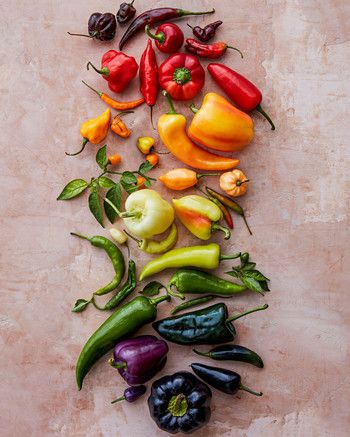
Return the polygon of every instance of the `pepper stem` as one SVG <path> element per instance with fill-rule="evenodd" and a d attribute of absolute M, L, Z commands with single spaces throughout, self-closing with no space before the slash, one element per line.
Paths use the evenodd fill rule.
<path fill-rule="evenodd" d="M 158 298 L 153 298 L 149 299 L 150 303 L 156 306 L 157 305 L 162 302 L 166 300 L 168 301 L 170 300 L 170 296 L 168 295 L 163 295 L 165 296 L 156 297 Z"/>
<path fill-rule="evenodd" d="M 191 111 L 195 114 L 199 111 L 198 107 L 197 109 L 194 103 L 193 102 L 190 106 Z"/>
<path fill-rule="evenodd" d="M 229 317 L 230 318 L 226 319 L 226 323 L 228 323 L 236 320 L 242 317 L 252 313 L 264 310 L 268 308 L 268 304 L 265 304 L 265 305 L 251 309 L 237 315 Z"/>
<path fill-rule="evenodd" d="M 132 110 L 124 110 L 126 111 L 122 111 L 116 114 L 116 116 L 114 116 L 114 118 L 122 116 L 126 114 L 133 113 L 135 112 Z"/>
<path fill-rule="evenodd" d="M 186 299 L 185 298 L 185 295 L 181 293 L 172 291 L 172 285 L 175 285 L 171 283 L 170 282 L 166 288 L 167 292 L 167 294 L 170 296 L 176 297 L 182 300 Z"/>
<path fill-rule="evenodd" d="M 192 27 L 188 22 L 187 25 L 187 26 L 192 29 L 193 29 L 193 25 Z"/>
<path fill-rule="evenodd" d="M 257 110 L 259 112 L 267 119 L 271 126 L 271 130 L 275 130 L 275 126 L 273 122 L 269 116 L 262 108 L 260 104 L 254 109 Z"/>
<path fill-rule="evenodd" d="M 210 11 L 198 12 L 194 12 L 181 9 L 178 9 L 178 13 L 179 17 L 187 15 L 200 15 L 211 14 L 215 12 L 215 10 L 213 7 Z"/>
<path fill-rule="evenodd" d="M 244 184 L 245 183 L 249 182 L 248 178 L 247 180 L 242 181 L 238 180 L 236 183 L 236 186 L 240 186 Z"/>
<path fill-rule="evenodd" d="M 104 198 L 103 200 L 111 206 L 118 215 L 120 217 L 121 217 L 121 213 L 117 208 L 108 198 Z"/>
<path fill-rule="evenodd" d="M 211 357 L 211 356 L 210 352 L 201 352 L 195 349 L 191 349 L 194 350 L 192 351 L 201 356 L 210 357 Z"/>
<path fill-rule="evenodd" d="M 120 396 L 120 397 L 112 401 L 111 400 L 111 404 L 113 404 L 126 399 L 125 396 Z"/>
<path fill-rule="evenodd" d="M 214 231 L 220 231 L 224 233 L 224 239 L 227 240 L 230 238 L 231 234 L 230 230 L 227 228 L 218 224 L 219 223 L 213 223 L 211 228 L 213 232 Z"/>
<path fill-rule="evenodd" d="M 70 232 L 70 235 L 76 236 L 83 239 L 90 241 L 92 240 L 88 237 L 82 234 L 73 232 Z"/>
<path fill-rule="evenodd" d="M 162 93 L 164 97 L 165 95 L 169 109 L 168 114 L 177 114 L 176 110 L 175 109 L 171 98 L 169 94 L 164 90 L 163 89 Z"/>
<path fill-rule="evenodd" d="M 140 217 L 142 214 L 138 211 L 133 212 L 129 212 L 125 211 L 127 212 L 119 212 L 119 217 L 123 218 L 127 218 Z"/>
<path fill-rule="evenodd" d="M 243 59 L 243 55 L 241 51 L 237 48 L 229 45 L 225 46 L 230 49 L 232 49 L 238 52 L 239 52 L 239 55 L 240 53 L 242 59 Z"/>
<path fill-rule="evenodd" d="M 141 245 L 142 244 L 142 240 L 138 239 L 129 233 L 124 229 L 123 228 L 123 232 L 134 241 L 137 242 L 138 245 Z"/>
<path fill-rule="evenodd" d="M 197 172 L 197 179 L 199 179 L 203 177 L 210 176 L 218 176 L 222 173 L 215 173 L 199 174 Z M 205 194 L 203 191 L 202 192 Z"/>
<path fill-rule="evenodd" d="M 100 96 L 98 97 L 101 97 L 103 93 L 95 89 L 84 81 L 83 79 L 82 81 L 84 84 L 98 95 Z"/>
<path fill-rule="evenodd" d="M 72 153 L 65 152 L 66 155 L 71 156 L 75 156 L 79 154 L 84 150 L 86 145 L 89 141 L 87 138 L 83 138 L 83 140 L 81 144 L 81 148 L 78 152 Z"/>
<path fill-rule="evenodd" d="M 247 221 L 244 212 L 242 216 L 242 217 L 248 230 L 250 234 L 250 235 L 254 235 L 253 234 Z"/>
<path fill-rule="evenodd" d="M 241 253 L 242 252 L 240 252 L 230 255 L 225 255 L 221 254 L 219 260 L 221 261 L 225 260 L 236 259 L 240 257 Z"/>
<path fill-rule="evenodd" d="M 68 32 L 66 33 L 70 35 L 71 36 L 80 36 L 90 38 L 94 38 L 97 34 L 98 36 L 98 32 L 96 31 L 92 33 L 92 35 L 83 34 L 75 33 Z"/>
<path fill-rule="evenodd" d="M 240 383 L 239 389 L 242 390 L 246 391 L 247 392 L 256 396 L 261 396 L 264 394 L 261 392 L 257 392 L 241 384 Z"/>
<path fill-rule="evenodd" d="M 152 34 L 150 30 L 149 31 L 150 26 L 148 25 L 146 25 L 145 28 L 145 33 L 151 38 L 159 42 L 160 43 L 164 43 L 165 39 L 165 36 L 163 32 L 159 32 L 158 34 Z"/>
<path fill-rule="evenodd" d="M 105 76 L 106 78 L 109 74 L 109 69 L 106 67 L 101 68 L 103 69 L 98 69 L 89 61 L 87 64 L 87 70 L 89 70 L 89 66 L 91 66 L 96 72 Z"/>
<path fill-rule="evenodd" d="M 113 358 L 110 358 L 108 361 L 109 364 L 114 368 L 118 369 L 122 368 L 126 368 L 126 363 L 124 362 L 120 364 L 116 364 Z"/>

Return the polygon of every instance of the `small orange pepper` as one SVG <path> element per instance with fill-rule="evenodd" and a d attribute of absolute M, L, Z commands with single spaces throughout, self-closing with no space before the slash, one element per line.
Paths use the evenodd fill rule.
<path fill-rule="evenodd" d="M 108 162 L 112 165 L 118 165 L 121 161 L 121 156 L 118 154 L 114 154 L 116 155 L 112 155 L 108 157 Z"/>
<path fill-rule="evenodd" d="M 144 183 L 146 180 L 147 179 L 141 176 L 138 176 L 137 179 L 136 186 L 137 184 L 138 189 L 142 189 L 146 188 L 144 184 Z"/>
<path fill-rule="evenodd" d="M 223 173 L 220 178 L 220 188 L 228 194 L 233 197 L 237 197 L 245 194 L 247 190 L 248 186 L 247 182 L 249 182 L 248 178 L 245 175 L 240 169 L 236 169 L 229 172 Z"/>
<path fill-rule="evenodd" d="M 192 170 L 185 168 L 174 169 L 169 171 L 163 175 L 159 176 L 158 179 L 168 188 L 174 190 L 180 191 L 191 187 L 197 184 L 199 179 L 205 176 L 216 176 L 221 174 L 219 173 L 215 173 L 199 174 Z"/>
<path fill-rule="evenodd" d="M 153 167 L 157 165 L 159 161 L 159 158 L 157 154 L 155 153 L 151 153 L 146 156 L 146 160 L 151 164 L 152 164 Z"/>
<path fill-rule="evenodd" d="M 123 111 L 121 112 L 120 112 L 113 118 L 111 126 L 111 130 L 118 135 L 123 138 L 127 138 L 131 135 L 131 131 L 121 119 L 120 116 L 128 113 L 132 113 L 135 111 Z"/>

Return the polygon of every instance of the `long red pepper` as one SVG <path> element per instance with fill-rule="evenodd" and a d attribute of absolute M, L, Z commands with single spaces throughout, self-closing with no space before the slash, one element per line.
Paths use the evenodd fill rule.
<path fill-rule="evenodd" d="M 140 90 L 145 99 L 146 103 L 151 109 L 151 120 L 153 125 L 152 115 L 153 109 L 154 104 L 156 103 L 158 91 L 158 69 L 155 52 L 152 45 L 152 41 L 149 39 L 145 50 L 142 55 L 140 62 Z"/>
<path fill-rule="evenodd" d="M 215 63 L 210 63 L 207 68 L 209 72 L 215 81 L 223 90 L 235 104 L 236 104 L 244 111 L 248 112 L 256 110 L 262 114 L 269 122 L 272 130 L 275 130 L 275 125 L 267 113 L 261 108 L 262 94 L 258 88 L 251 82 L 243 76 L 223 64 Z"/>
<path fill-rule="evenodd" d="M 224 42 L 218 42 L 210 44 L 205 44 L 198 41 L 192 38 L 187 38 L 185 46 L 186 50 L 200 57 L 215 59 L 220 57 L 225 54 L 227 48 L 235 50 L 239 52 L 243 59 L 243 53 L 238 49 L 232 46 L 231 46 Z"/>

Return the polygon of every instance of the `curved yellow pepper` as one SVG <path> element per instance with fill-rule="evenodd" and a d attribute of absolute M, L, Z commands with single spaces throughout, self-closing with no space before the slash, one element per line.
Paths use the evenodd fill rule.
<path fill-rule="evenodd" d="M 253 138 L 253 122 L 250 116 L 238 109 L 223 97 L 215 93 L 207 93 L 204 98 L 200 110 L 191 109 L 196 112 L 190 125 L 188 130 L 188 134 L 191 139 L 209 148 L 225 152 L 232 152 L 241 151 Z"/>

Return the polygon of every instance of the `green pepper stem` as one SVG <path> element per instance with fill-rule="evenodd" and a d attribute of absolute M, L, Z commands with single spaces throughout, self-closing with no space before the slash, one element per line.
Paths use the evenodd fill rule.
<path fill-rule="evenodd" d="M 114 368 L 118 369 L 122 368 L 126 368 L 127 367 L 125 362 L 124 362 L 121 364 L 116 364 L 113 358 L 110 358 L 108 361 L 109 364 Z"/>
<path fill-rule="evenodd" d="M 240 252 L 230 255 L 225 255 L 221 254 L 219 259 L 221 260 L 219 261 L 227 260 L 236 259 L 240 257 L 241 253 L 242 252 Z"/>
<path fill-rule="evenodd" d="M 165 95 L 169 109 L 168 114 L 177 114 L 176 110 L 175 109 L 171 98 L 169 94 L 164 90 L 163 89 L 162 93 L 164 97 Z"/>
<path fill-rule="evenodd" d="M 179 17 L 187 15 L 200 15 L 211 14 L 215 12 L 215 10 L 213 7 L 210 11 L 198 12 L 194 12 L 186 10 L 180 9 L 178 9 L 178 11 Z"/>
<path fill-rule="evenodd" d="M 116 114 L 116 116 L 114 118 L 125 115 L 125 114 L 134 113 L 134 111 L 132 110 L 124 110 L 126 111 L 122 111 Z"/>
<path fill-rule="evenodd" d="M 257 392 L 241 384 L 240 383 L 239 389 L 242 390 L 246 391 L 247 392 L 256 396 L 261 396 L 264 394 L 261 392 Z"/>
<path fill-rule="evenodd" d="M 218 176 L 222 174 L 220 173 L 211 173 L 203 174 L 197 173 L 197 179 L 199 179 L 203 177 L 212 176 Z M 205 193 L 201 190 L 204 195 Z"/>
<path fill-rule="evenodd" d="M 230 318 L 226 319 L 226 323 L 228 323 L 236 320 L 242 317 L 252 313 L 264 310 L 268 308 L 268 304 L 265 304 L 265 305 L 251 309 L 237 315 L 229 317 Z"/>
<path fill-rule="evenodd" d="M 195 349 L 191 349 L 194 350 L 192 351 L 201 356 L 210 357 L 211 357 L 211 356 L 210 352 L 201 352 Z"/>
<path fill-rule="evenodd" d="M 141 215 L 140 211 L 130 212 L 124 211 L 126 212 L 119 212 L 119 216 L 122 218 L 127 218 L 140 217 L 142 214 Z"/>
<path fill-rule="evenodd" d="M 88 237 L 82 234 L 73 232 L 70 232 L 70 235 L 76 236 L 83 239 L 87 240 L 91 242 L 91 238 Z"/>
<path fill-rule="evenodd" d="M 123 228 L 123 232 L 134 241 L 137 242 L 138 245 L 142 245 L 142 240 L 138 239 L 129 233 L 124 229 Z"/>
<path fill-rule="evenodd" d="M 165 40 L 165 36 L 163 32 L 159 32 L 158 34 L 152 34 L 149 29 L 150 26 L 148 25 L 145 26 L 145 31 L 148 36 L 153 39 L 157 41 L 162 44 Z"/>
<path fill-rule="evenodd" d="M 91 66 L 97 73 L 101 74 L 106 77 L 109 75 L 109 71 L 108 67 L 103 67 L 102 69 L 98 69 L 89 61 L 87 64 L 87 70 L 89 70 L 89 66 Z"/>
<path fill-rule="evenodd" d="M 257 110 L 259 112 L 267 119 L 271 126 L 271 130 L 275 130 L 275 126 L 273 122 L 269 116 L 263 109 L 260 104 L 254 109 Z"/>
<path fill-rule="evenodd" d="M 249 182 L 249 179 L 242 181 L 238 180 L 236 183 L 236 186 L 240 186 L 244 184 L 245 183 Z"/>
<path fill-rule="evenodd" d="M 166 300 L 168 301 L 170 300 L 170 296 L 168 295 L 163 295 L 165 296 L 156 297 L 158 298 L 153 298 L 149 299 L 150 303 L 156 306 L 157 305 L 162 302 Z"/>
<path fill-rule="evenodd" d="M 187 26 L 192 29 L 193 29 L 193 25 L 192 27 L 188 22 L 187 25 Z"/>
<path fill-rule="evenodd" d="M 244 212 L 242 216 L 242 217 L 248 230 L 250 234 L 250 235 L 254 235 L 253 234 L 247 221 Z"/>
<path fill-rule="evenodd" d="M 72 153 L 65 152 L 66 155 L 71 156 L 75 156 L 79 154 L 84 150 L 86 145 L 89 141 L 87 138 L 83 138 L 83 140 L 81 144 L 81 148 L 78 152 Z"/>
<path fill-rule="evenodd" d="M 66 33 L 70 35 L 71 36 L 80 36 L 90 38 L 90 39 L 95 37 L 99 33 L 96 31 L 92 33 L 92 35 L 83 34 L 75 33 L 68 32 Z"/>
<path fill-rule="evenodd" d="M 101 311 L 105 311 L 105 308 L 104 307 L 100 307 L 96 302 L 94 298 L 94 294 L 91 300 L 92 303 L 95 308 Z"/>
<path fill-rule="evenodd" d="M 183 300 L 185 299 L 185 295 L 179 292 L 176 292 L 172 291 L 172 285 L 174 285 L 170 283 L 166 288 L 167 292 L 168 295 L 171 296 L 179 298 L 179 299 Z"/>
<path fill-rule="evenodd" d="M 224 233 L 224 239 L 227 240 L 230 238 L 231 234 L 230 230 L 227 228 L 218 224 L 219 223 L 213 223 L 211 229 L 213 231 L 220 231 Z"/>
<path fill-rule="evenodd" d="M 117 208 L 108 198 L 104 198 L 103 200 L 111 206 L 118 215 L 120 217 L 121 217 L 121 213 Z"/>
<path fill-rule="evenodd" d="M 103 93 L 95 89 L 84 81 L 83 79 L 82 81 L 84 84 L 98 95 L 100 96 L 98 97 L 101 97 Z"/>
<path fill-rule="evenodd" d="M 111 400 L 111 404 L 114 404 L 118 402 L 126 399 L 125 396 L 120 396 L 120 397 L 112 401 Z"/>
<path fill-rule="evenodd" d="M 195 114 L 200 110 L 195 106 L 195 105 L 193 102 L 190 106 L 191 111 Z"/>
<path fill-rule="evenodd" d="M 229 45 L 225 46 L 230 49 L 232 49 L 240 53 L 242 59 L 243 59 L 243 55 L 241 51 L 237 48 Z"/>

